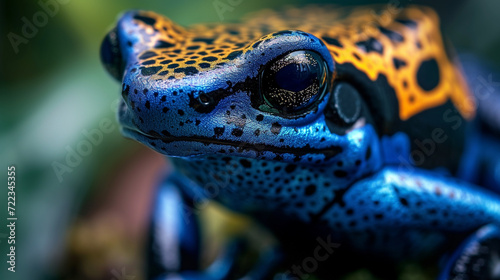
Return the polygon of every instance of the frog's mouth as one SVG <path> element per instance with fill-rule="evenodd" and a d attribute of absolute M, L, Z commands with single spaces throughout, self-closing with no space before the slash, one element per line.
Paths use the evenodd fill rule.
<path fill-rule="evenodd" d="M 198 156 L 224 153 L 228 155 L 248 157 L 252 157 L 248 152 L 253 152 L 259 157 L 268 158 L 264 154 L 272 153 L 281 157 L 285 160 L 296 161 L 305 155 L 314 156 L 323 156 L 323 160 L 327 161 L 339 154 L 344 150 L 341 146 L 334 144 L 320 148 L 314 148 L 309 144 L 299 147 L 287 146 L 289 145 L 278 146 L 266 143 L 251 142 L 223 139 L 219 139 L 214 136 L 213 137 L 192 135 L 194 136 L 176 136 L 171 134 L 165 130 L 161 132 L 153 131 L 146 132 L 137 124 L 135 118 L 129 114 L 131 113 L 123 100 L 121 100 L 118 115 L 119 121 L 122 127 L 122 134 L 126 137 L 142 143 L 154 150 L 162 154 L 169 156 L 183 157 Z M 190 144 L 182 148 L 175 144 L 181 142 Z M 220 151 L 225 149 L 225 153 Z"/>
<path fill-rule="evenodd" d="M 320 149 L 314 148 L 309 145 L 302 147 L 281 147 L 268 144 L 258 143 L 250 143 L 241 141 L 223 140 L 211 137 L 197 136 L 190 136 L 182 137 L 169 135 L 166 131 L 163 135 L 153 131 L 146 133 L 134 127 L 123 126 L 122 129 L 123 134 L 127 137 L 142 142 L 158 152 L 165 154 L 167 151 L 159 149 L 157 145 L 151 145 L 151 142 L 160 140 L 163 144 L 171 144 L 175 142 L 183 142 L 198 143 L 204 146 L 217 145 L 233 148 L 236 153 L 241 153 L 251 151 L 255 152 L 259 155 L 266 152 L 270 152 L 281 155 L 290 154 L 297 156 L 313 155 L 315 154 L 324 156 L 326 161 L 327 160 L 339 154 L 344 150 L 339 145 L 333 145 Z M 205 153 L 200 151 L 191 155 L 192 156 L 203 154 Z M 167 155 L 172 156 L 180 156 L 179 154 L 175 154 L 167 152 Z"/>

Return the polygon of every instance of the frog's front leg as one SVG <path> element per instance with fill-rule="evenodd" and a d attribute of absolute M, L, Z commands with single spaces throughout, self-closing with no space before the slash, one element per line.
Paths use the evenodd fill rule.
<path fill-rule="evenodd" d="M 478 230 L 463 242 L 455 252 L 449 258 L 445 267 L 440 275 L 439 280 L 467 279 L 467 280 L 484 279 L 500 279 L 500 229 L 497 225 L 491 224 L 483 227 Z"/>
<path fill-rule="evenodd" d="M 323 215 L 322 219 L 330 219 L 335 226 L 334 213 L 342 209 L 350 209 L 349 221 L 356 221 L 355 226 L 350 228 L 353 245 L 362 251 L 385 252 L 397 258 L 404 257 L 412 257 L 419 258 L 433 256 L 451 251 L 463 241 L 471 233 L 488 224 L 500 226 L 500 199 L 497 194 L 459 180 L 432 172 L 416 169 L 408 170 L 396 167 L 388 167 L 375 174 L 356 183 L 347 190 L 342 198 L 342 205 L 335 205 Z M 371 238 L 358 238 L 369 233 Z"/>
<path fill-rule="evenodd" d="M 183 177 L 174 173 L 167 178 L 159 187 L 157 191 L 150 229 L 147 262 L 147 279 L 163 279 L 188 280 L 192 279 L 203 280 L 212 280 L 235 279 L 234 273 L 237 269 L 237 259 L 242 253 L 244 245 L 242 240 L 232 240 L 212 264 L 205 270 L 201 269 L 200 259 L 201 253 L 199 218 L 197 213 L 194 196 L 189 194 L 186 184 L 191 184 Z M 279 256 L 273 249 L 268 252 L 264 252 L 254 267 L 247 273 L 248 279 L 265 279 L 279 260 Z"/>

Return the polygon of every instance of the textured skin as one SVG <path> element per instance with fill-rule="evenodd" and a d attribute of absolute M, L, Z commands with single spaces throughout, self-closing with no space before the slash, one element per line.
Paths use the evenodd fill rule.
<path fill-rule="evenodd" d="M 470 165 L 480 160 L 465 135 L 475 115 L 475 104 L 457 64 L 450 59 L 444 47 L 436 14 L 428 8 L 412 7 L 382 16 L 383 11 L 376 7 L 349 9 L 311 7 L 303 9 L 290 9 L 280 13 L 269 11 L 256 15 L 239 24 L 217 25 L 197 25 L 183 29 L 168 19 L 152 12 L 134 11 L 124 14 L 104 43 L 103 61 L 110 73 L 123 82 L 119 117 L 125 136 L 139 141 L 159 152 L 171 157 L 178 170 L 195 183 L 185 188 L 193 196 L 213 198 L 229 208 L 254 216 L 284 240 L 288 229 L 298 228 L 310 235 L 325 231 L 346 248 L 361 254 L 375 254 L 392 258 L 422 258 L 442 253 L 479 227 L 492 223 L 500 224 L 500 200 L 496 194 L 458 180 Z M 263 96 L 263 73 L 281 57 L 295 51 L 314 52 L 325 67 L 325 93 L 299 114 L 292 114 L 273 107 Z M 333 92 L 342 84 L 350 84 L 361 97 L 354 106 L 360 116 L 352 124 L 342 123 L 331 110 L 340 106 Z"/>

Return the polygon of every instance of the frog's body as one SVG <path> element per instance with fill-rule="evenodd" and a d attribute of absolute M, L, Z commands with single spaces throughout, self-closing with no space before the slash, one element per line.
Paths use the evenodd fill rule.
<path fill-rule="evenodd" d="M 188 184 L 166 182 L 165 188 L 179 188 L 188 201 L 207 196 L 234 210 L 251 215 L 270 228 L 285 245 L 300 238 L 324 234 L 339 243 L 346 252 L 364 255 L 374 254 L 395 259 L 404 257 L 420 259 L 444 253 L 480 227 L 490 224 L 488 237 L 498 238 L 497 226 L 500 222 L 500 198 L 494 194 L 464 182 L 477 178 L 481 152 L 469 137 L 475 113 L 475 104 L 458 66 L 447 56 L 439 30 L 438 18 L 432 10 L 420 7 L 386 11 L 373 7 L 349 9 L 311 7 L 306 9 L 290 9 L 283 13 L 265 12 L 240 24 L 216 25 L 199 25 L 186 29 L 180 28 L 164 17 L 151 12 L 127 12 L 103 43 L 103 60 L 110 73 L 123 82 L 120 118 L 125 135 L 171 157 L 180 173 L 196 183 Z M 499 183 L 490 175 L 483 187 L 498 188 Z M 492 153 L 499 153 L 500 149 L 494 140 L 490 146 Z"/>

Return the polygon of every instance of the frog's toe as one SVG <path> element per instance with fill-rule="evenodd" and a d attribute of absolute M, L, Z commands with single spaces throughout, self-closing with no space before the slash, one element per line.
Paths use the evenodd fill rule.
<path fill-rule="evenodd" d="M 487 280 L 491 279 L 500 280 L 500 228 L 496 225 L 486 225 L 478 230 L 465 240 L 449 259 L 438 280 L 458 279 L 469 280 Z"/>

